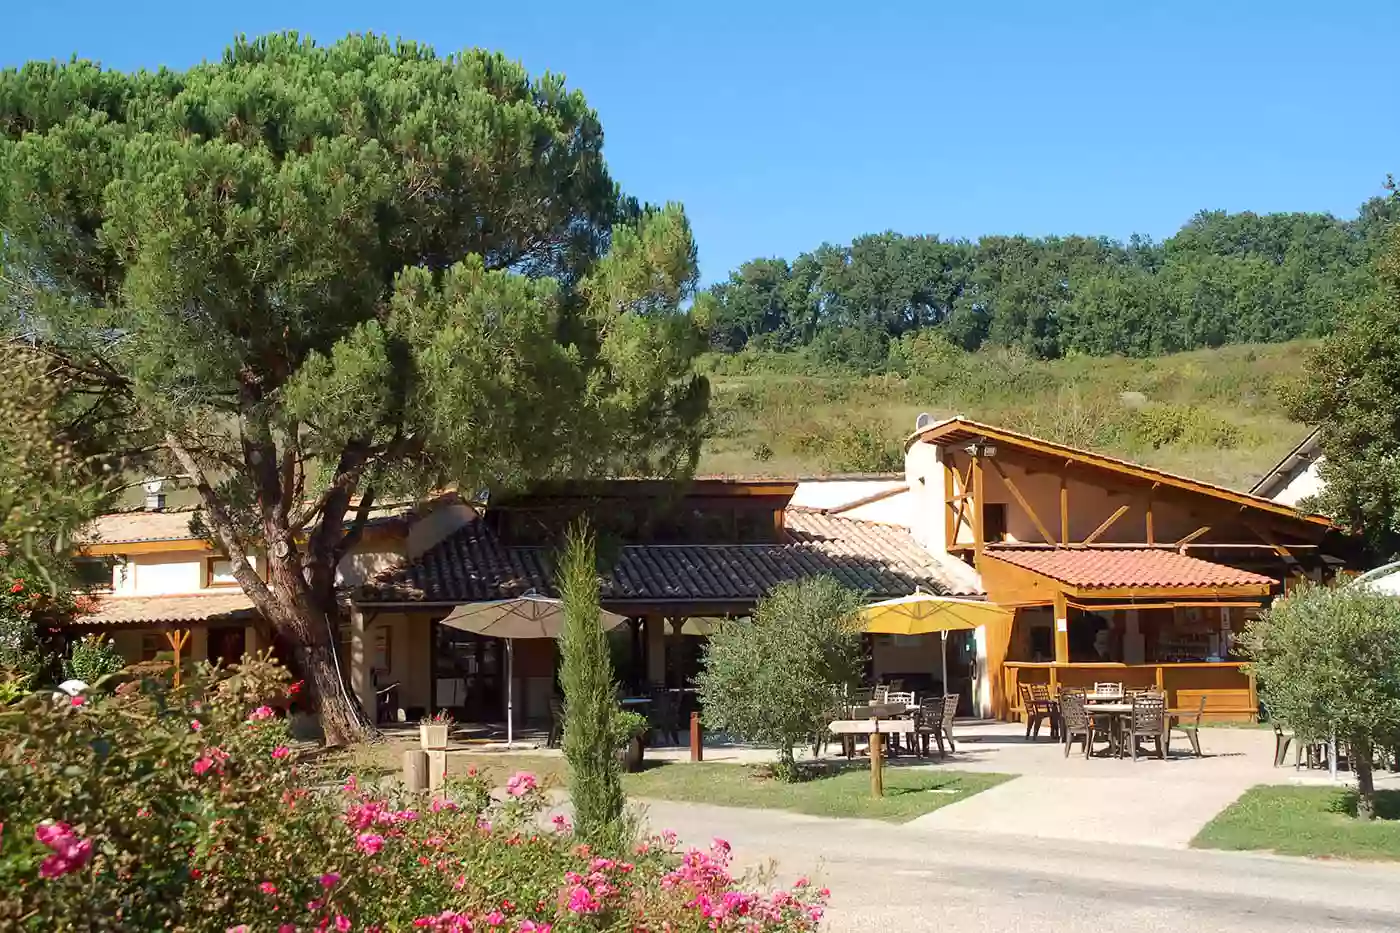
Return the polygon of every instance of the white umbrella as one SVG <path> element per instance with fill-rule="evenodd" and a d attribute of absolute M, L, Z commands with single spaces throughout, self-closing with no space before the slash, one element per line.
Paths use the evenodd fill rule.
<path fill-rule="evenodd" d="M 563 604 L 560 600 L 529 593 L 513 599 L 460 605 L 442 620 L 442 624 L 461 630 L 506 640 L 507 653 L 506 675 L 507 681 L 507 746 L 513 745 L 513 640 L 525 638 L 559 638 L 564 624 Z M 599 623 L 604 630 L 609 630 L 624 622 L 626 617 L 599 609 Z"/>

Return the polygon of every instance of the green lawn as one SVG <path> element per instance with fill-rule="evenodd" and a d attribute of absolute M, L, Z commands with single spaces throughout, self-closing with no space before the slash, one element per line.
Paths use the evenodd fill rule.
<path fill-rule="evenodd" d="M 961 800 L 1010 779 L 1012 775 L 892 767 L 885 770 L 885 797 L 871 797 L 869 768 L 862 766 L 844 767 L 788 785 L 767 777 L 766 768 L 736 764 L 683 762 L 654 764 L 640 774 L 629 775 L 624 785 L 629 795 L 728 806 L 788 810 L 818 816 L 874 819 L 901 823 Z"/>
<path fill-rule="evenodd" d="M 1286 855 L 1364 859 L 1400 860 L 1400 791 L 1379 791 L 1377 801 L 1378 819 L 1367 824 L 1354 819 L 1355 794 L 1348 790 L 1324 787 L 1261 786 L 1253 788 L 1204 827 L 1191 843 L 1196 847 L 1235 850 L 1264 850 Z"/>

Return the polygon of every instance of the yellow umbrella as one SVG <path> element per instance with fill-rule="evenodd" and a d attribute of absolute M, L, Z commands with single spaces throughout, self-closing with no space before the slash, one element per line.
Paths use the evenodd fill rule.
<path fill-rule="evenodd" d="M 978 600 L 961 599 L 917 592 L 912 595 L 875 603 L 865 607 L 861 613 L 867 633 L 875 634 L 915 635 L 941 633 L 943 690 L 947 693 L 947 671 L 946 650 L 947 632 L 955 630 L 972 630 L 988 623 L 1006 620 L 1012 613 L 996 604 Z"/>

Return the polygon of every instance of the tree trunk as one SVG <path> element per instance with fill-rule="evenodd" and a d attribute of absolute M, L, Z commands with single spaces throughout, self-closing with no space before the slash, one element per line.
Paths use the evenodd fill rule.
<path fill-rule="evenodd" d="M 1373 777 L 1372 749 L 1369 741 L 1353 739 L 1350 744 L 1351 766 L 1357 778 L 1357 818 L 1361 820 L 1374 820 L 1376 815 L 1375 804 L 1375 791 Z"/>
<path fill-rule="evenodd" d="M 269 556 L 269 577 L 274 601 L 272 624 L 294 648 L 298 665 L 303 673 L 308 702 L 319 714 L 327 745 L 341 745 L 365 741 L 377 736 L 377 731 L 366 715 L 350 687 L 348 661 L 339 657 L 339 612 L 334 603 L 323 605 L 308 591 L 297 560 Z"/>

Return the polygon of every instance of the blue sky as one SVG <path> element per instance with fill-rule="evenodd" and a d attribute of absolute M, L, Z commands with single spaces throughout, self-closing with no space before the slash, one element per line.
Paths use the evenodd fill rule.
<path fill-rule="evenodd" d="M 0 66 L 77 53 L 116 68 L 189 64 L 217 55 L 234 34 L 296 29 L 324 41 L 365 29 L 417 39 L 446 52 L 475 45 L 502 50 L 534 71 L 562 71 L 603 117 L 609 166 L 628 191 L 649 201 L 682 200 L 695 226 L 706 281 L 755 256 L 786 255 L 882 229 L 970 237 L 991 233 L 1170 234 L 1199 209 L 1328 211 L 1347 217 L 1400 166 L 1400 122 L 1393 113 L 1400 85 L 1393 2 L 1054 2 L 727 2 L 389 2 L 306 0 L 160 3 L 48 0 L 7 10 L 0 36 Z"/>

